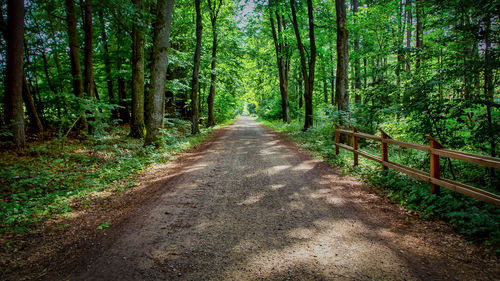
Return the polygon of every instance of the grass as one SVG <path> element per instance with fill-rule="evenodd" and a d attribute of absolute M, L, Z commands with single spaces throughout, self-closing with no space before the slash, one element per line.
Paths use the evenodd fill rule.
<path fill-rule="evenodd" d="M 500 254 L 500 208 L 482 202 L 452 191 L 442 188 L 440 196 L 430 194 L 428 183 L 417 180 L 395 171 L 382 172 L 379 164 L 360 156 L 357 168 L 352 166 L 352 153 L 340 148 L 340 155 L 335 155 L 332 122 L 326 118 L 316 121 L 315 126 L 303 133 L 302 129 L 303 125 L 300 120 L 295 120 L 288 124 L 278 121 L 273 121 L 258 119 L 258 121 L 287 137 L 303 149 L 308 151 L 314 156 L 330 163 L 340 168 L 344 173 L 348 173 L 365 182 L 377 188 L 380 193 L 403 206 L 408 210 L 414 212 L 427 219 L 438 218 L 447 221 L 459 232 L 465 235 L 468 239 L 491 246 Z M 390 161 L 395 162 L 425 171 L 428 167 L 428 154 L 389 146 Z M 380 155 L 380 144 L 362 141 L 359 148 L 373 155 Z M 464 182 L 475 177 L 461 174 Z M 458 171 L 470 172 L 469 165 L 462 169 L 454 169 Z M 486 187 L 490 191 L 494 191 L 494 187 Z M 481 188 L 485 188 L 481 183 Z"/>
<path fill-rule="evenodd" d="M 84 140 L 71 139 L 64 141 L 58 138 L 44 142 L 32 143 L 24 156 L 17 156 L 4 151 L 0 156 L 0 194 L 2 199 L 0 203 L 0 235 L 26 232 L 36 227 L 39 222 L 67 214 L 71 211 L 71 203 L 76 200 L 84 201 L 89 194 L 96 191 L 111 190 L 121 192 L 137 184 L 134 180 L 138 172 L 169 161 L 179 152 L 192 148 L 204 141 L 215 128 L 203 129 L 199 135 L 191 136 L 189 130 L 189 123 L 178 119 L 171 119 L 166 122 L 167 127 L 163 134 L 165 145 L 156 150 L 151 147 L 143 147 L 143 141 L 128 137 L 128 127 L 117 127 L 107 134 L 91 137 Z"/>

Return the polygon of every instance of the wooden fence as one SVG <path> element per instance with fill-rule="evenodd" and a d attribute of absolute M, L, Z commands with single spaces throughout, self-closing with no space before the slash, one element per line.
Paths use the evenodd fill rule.
<path fill-rule="evenodd" d="M 446 149 L 436 140 L 432 136 L 426 135 L 430 142 L 429 146 L 411 143 L 403 142 L 391 139 L 385 132 L 379 129 L 381 137 L 360 132 L 356 128 L 351 126 L 352 130 L 341 129 L 335 123 L 335 152 L 338 156 L 340 148 L 353 152 L 354 166 L 358 166 L 358 154 L 381 164 L 383 170 L 390 168 L 406 174 L 410 176 L 430 183 L 430 192 L 434 194 L 439 193 L 439 186 L 444 187 L 463 194 L 494 205 L 500 206 L 500 196 L 469 185 L 445 179 L 440 178 L 440 157 L 446 157 L 468 162 L 483 166 L 500 169 L 500 158 L 491 157 L 456 151 Z M 430 173 L 408 167 L 388 160 L 388 144 L 410 148 L 426 152 L 430 154 Z M 381 142 L 381 157 L 376 156 L 365 152 L 358 149 L 358 138 L 363 138 Z M 340 134 L 352 136 L 352 147 L 344 144 L 340 143 Z"/>

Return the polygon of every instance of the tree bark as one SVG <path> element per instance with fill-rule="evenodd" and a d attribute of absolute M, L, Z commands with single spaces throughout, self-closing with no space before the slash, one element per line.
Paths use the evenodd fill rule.
<path fill-rule="evenodd" d="M 158 0 L 157 5 L 157 11 L 156 20 L 154 26 L 153 55 L 151 74 L 151 89 L 146 96 L 147 109 L 145 113 L 146 125 L 146 131 L 145 146 L 150 145 L 160 146 L 162 142 L 158 139 L 163 121 L 165 88 L 166 72 L 167 68 L 169 41 L 171 27 L 171 23 L 174 6 L 174 0 Z"/>
<path fill-rule="evenodd" d="M 484 64 L 484 93 L 486 100 L 487 121 L 488 127 L 488 134 L 490 145 L 490 156 L 496 157 L 496 146 L 497 140 L 495 130 L 494 121 L 492 117 L 492 108 L 491 108 L 494 103 L 494 88 L 492 79 L 493 75 L 492 64 L 492 60 L 490 52 L 491 42 L 491 16 L 488 12 L 485 19 L 484 18 L 485 30 L 484 35 L 485 39 Z M 489 169 L 491 178 L 494 179 L 495 170 L 492 168 Z"/>
<path fill-rule="evenodd" d="M 270 20 L 273 39 L 275 47 L 280 84 L 281 102 L 282 114 L 283 122 L 290 123 L 289 109 L 288 92 L 289 70 L 289 60 L 286 53 L 286 42 L 284 42 L 283 29 L 283 25 L 282 20 L 277 10 L 273 13 L 276 15 L 277 23 L 277 32 L 274 22 L 274 16 L 272 11 L 270 9 Z"/>
<path fill-rule="evenodd" d="M 191 105 L 192 115 L 191 113 L 192 125 L 191 132 L 193 135 L 199 133 L 199 106 L 198 102 L 199 80 L 199 71 L 201 58 L 202 36 L 202 27 L 201 0 L 195 0 L 196 18 L 196 45 L 194 55 L 193 72 L 192 77 L 191 100 Z"/>
<path fill-rule="evenodd" d="M 138 15 L 138 19 L 134 23 L 132 29 L 132 104 L 130 132 L 130 136 L 136 138 L 142 138 L 144 135 L 144 129 L 145 127 L 144 120 L 144 48 L 145 42 L 143 28 L 136 23 L 138 21 L 143 24 L 143 10 L 144 6 L 142 0 L 133 0 L 135 10 Z"/>
<path fill-rule="evenodd" d="M 348 33 L 347 26 L 346 13 L 345 0 L 336 0 L 337 28 L 337 64 L 336 87 L 336 101 L 339 111 L 344 111 L 349 112 L 349 104 L 348 81 L 348 65 L 349 61 L 348 46 Z"/>
<path fill-rule="evenodd" d="M 406 4 L 407 22 L 407 29 L 406 46 L 407 50 L 406 61 L 406 70 L 410 72 L 411 68 L 410 59 L 408 53 L 411 47 L 412 28 L 413 24 L 412 13 L 412 0 L 407 0 Z"/>
<path fill-rule="evenodd" d="M 306 62 L 305 49 L 300 36 L 300 33 L 296 13 L 294 0 L 290 0 L 292 15 L 292 20 L 297 42 L 297 46 L 299 50 L 301 66 L 302 75 L 304 79 L 304 89 L 305 111 L 305 121 L 303 130 L 306 130 L 313 125 L 313 106 L 312 102 L 314 82 L 314 76 L 316 57 L 316 47 L 314 29 L 314 22 L 313 13 L 312 0 L 307 0 L 309 35 L 310 47 L 308 59 Z"/>
<path fill-rule="evenodd" d="M 25 148 L 25 134 L 24 113 L 22 97 L 23 79 L 23 61 L 24 39 L 24 1 L 9 0 L 7 6 L 7 12 L 8 16 L 7 23 L 7 48 L 6 52 L 7 58 L 5 82 L 5 121 L 11 130 L 13 137 L 13 142 L 15 147 L 19 152 L 23 152 Z"/>
<path fill-rule="evenodd" d="M 212 45 L 211 70 L 211 82 L 209 94 L 207 99 L 208 111 L 208 126 L 212 126 L 215 125 L 214 109 L 216 76 L 215 72 L 216 68 L 217 44 L 218 46 L 217 37 L 218 36 L 217 29 L 217 24 L 216 24 L 219 12 L 222 4 L 222 0 L 219 0 L 218 5 L 216 0 L 207 0 L 208 5 L 210 14 L 210 18 L 212 27 L 212 37 L 213 41 Z"/>
<path fill-rule="evenodd" d="M 354 88 L 356 89 L 355 94 L 355 101 L 357 102 L 361 102 L 361 98 L 360 91 L 361 87 L 360 68 L 360 61 L 358 52 L 360 47 L 359 36 L 358 34 L 354 34 L 354 51 L 356 55 L 354 63 L 354 75 L 355 79 L 354 84 Z M 354 23 L 356 23 L 356 15 L 358 12 L 358 0 L 352 0 Z"/>
<path fill-rule="evenodd" d="M 420 68 L 422 58 L 423 38 L 423 24 L 422 19 L 424 15 L 423 3 L 422 1 L 424 0 L 417 0 L 416 5 L 416 9 L 417 13 L 416 16 L 417 25 L 416 30 L 416 53 L 417 51 L 416 58 L 416 69 Z"/>
<path fill-rule="evenodd" d="M 84 91 L 88 97 L 92 100 L 95 96 L 94 89 L 94 83 L 93 60 L 93 39 L 92 10 L 92 0 L 85 0 L 84 4 L 82 0 L 81 0 L 81 4 L 84 10 L 84 18 L 83 22 L 84 36 L 84 65 L 85 69 L 84 74 Z M 94 127 L 90 124 L 88 124 L 88 134 L 93 135 Z M 94 119 L 93 117 L 90 119 Z"/>
<path fill-rule="evenodd" d="M 23 85 L 22 94 L 25 106 L 26 106 L 27 111 L 30 122 L 31 128 L 34 133 L 41 133 L 43 134 L 44 129 L 41 121 L 38 115 L 30 89 L 26 79 L 23 74 Z"/>
<path fill-rule="evenodd" d="M 81 97 L 83 92 L 83 86 L 79 50 L 78 35 L 76 27 L 77 26 L 75 12 L 75 7 L 74 0 L 65 0 L 66 11 L 68 30 L 68 36 L 70 55 L 71 69 L 73 84 L 73 92 L 76 97 Z M 87 121 L 84 115 L 81 119 L 81 127 L 87 130 Z"/>
<path fill-rule="evenodd" d="M 102 30 L 101 37 L 103 45 L 104 55 L 104 62 L 107 82 L 107 86 L 108 96 L 109 103 L 114 103 L 114 96 L 113 81 L 111 77 L 111 65 L 109 52 L 109 48 L 107 35 L 105 21 L 102 11 L 103 10 L 99 10 L 99 17 L 101 22 L 101 26 Z"/>

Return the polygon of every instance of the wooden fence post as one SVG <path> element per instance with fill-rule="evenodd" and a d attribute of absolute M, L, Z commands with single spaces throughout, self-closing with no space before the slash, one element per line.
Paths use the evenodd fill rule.
<path fill-rule="evenodd" d="M 354 135 L 353 136 L 353 147 L 354 151 L 353 152 L 354 166 L 357 166 L 358 164 L 358 152 L 357 154 L 358 146 L 358 137 Z M 351 126 L 351 128 L 353 132 L 354 133 L 358 132 L 357 128 L 356 128 L 353 126 Z"/>
<path fill-rule="evenodd" d="M 430 141 L 430 145 L 431 149 L 430 153 L 430 176 L 433 178 L 439 179 L 440 177 L 440 156 L 433 153 L 432 149 L 438 149 L 442 148 L 442 145 L 430 135 L 427 135 L 427 137 Z M 433 183 L 430 183 L 430 190 L 431 194 L 439 194 L 440 190 L 439 186 Z"/>
<path fill-rule="evenodd" d="M 383 139 L 381 142 L 381 157 L 382 161 L 388 161 L 388 148 L 387 143 L 383 142 Z M 383 130 L 379 129 L 378 129 L 381 134 L 381 138 L 384 139 L 390 138 L 389 137 Z M 387 170 L 387 168 L 383 163 L 382 166 L 382 170 Z"/>
<path fill-rule="evenodd" d="M 335 127 L 335 154 L 338 155 L 339 153 L 339 148 L 336 144 L 340 142 L 340 136 L 338 131 L 339 127 L 336 123 L 334 123 Z"/>

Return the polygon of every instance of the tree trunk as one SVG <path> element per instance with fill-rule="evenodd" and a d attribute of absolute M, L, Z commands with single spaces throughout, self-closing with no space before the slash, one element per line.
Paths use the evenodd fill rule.
<path fill-rule="evenodd" d="M 132 105 L 130 131 L 130 136 L 136 138 L 142 138 L 144 135 L 144 130 L 145 126 L 144 121 L 144 76 L 145 78 L 144 69 L 144 47 L 145 43 L 144 34 L 142 28 L 135 22 L 132 28 Z M 143 0 L 133 0 L 135 10 L 138 15 L 137 21 L 143 22 Z"/>
<path fill-rule="evenodd" d="M 23 98 L 27 111 L 30 122 L 31 128 L 34 133 L 42 133 L 43 135 L 43 126 L 41 121 L 39 118 L 34 102 L 26 77 L 25 78 L 23 74 L 23 85 L 22 94 Z"/>
<path fill-rule="evenodd" d="M 274 16 L 272 11 L 270 11 L 270 20 L 273 39 L 275 47 L 280 84 L 281 102 L 282 114 L 283 122 L 290 123 L 289 108 L 288 96 L 289 64 L 289 60 L 288 60 L 285 47 L 286 47 L 284 40 L 283 34 L 283 26 L 281 18 L 277 10 L 273 13 L 276 15 L 278 29 L 277 32 L 274 22 Z"/>
<path fill-rule="evenodd" d="M 354 51 L 356 54 L 354 65 L 354 75 L 355 79 L 354 83 L 355 93 L 355 101 L 357 102 L 361 102 L 361 98 L 360 91 L 361 87 L 360 68 L 360 61 L 358 52 L 360 47 L 359 42 L 359 34 L 355 33 L 357 34 L 354 34 Z M 354 23 L 356 23 L 356 15 L 358 12 L 358 0 L 352 0 Z"/>
<path fill-rule="evenodd" d="M 307 66 L 305 51 L 300 35 L 296 13 L 294 0 L 290 0 L 294 30 L 297 41 L 297 46 L 299 50 L 302 74 L 304 81 L 305 118 L 304 131 L 313 125 L 313 106 L 312 102 L 314 82 L 314 76 L 316 57 L 316 51 L 314 27 L 312 0 L 307 0 L 308 18 L 309 32 L 310 50 L 308 58 L 308 64 Z"/>
<path fill-rule="evenodd" d="M 192 77 L 191 100 L 191 108 L 192 112 L 191 116 L 192 122 L 192 129 L 191 131 L 193 135 L 199 133 L 199 106 L 198 101 L 199 79 L 199 72 L 201 56 L 202 38 L 202 27 L 201 0 L 195 0 L 196 18 L 196 46 L 194 54 L 193 72 Z"/>
<path fill-rule="evenodd" d="M 411 41 L 413 24 L 412 13 L 412 0 L 407 0 L 406 4 L 407 22 L 407 29 L 406 46 L 407 50 L 406 61 L 406 70 L 409 71 L 411 70 L 410 63 L 410 58 L 408 54 L 411 47 Z"/>
<path fill-rule="evenodd" d="M 417 69 L 420 68 L 421 61 L 422 59 L 423 37 L 423 24 L 422 20 L 424 15 L 423 3 L 422 1 L 424 0 L 417 0 L 416 5 L 416 12 L 417 10 L 416 19 L 417 23 L 416 32 L 416 66 L 415 66 Z"/>
<path fill-rule="evenodd" d="M 337 25 L 337 64 L 336 87 L 336 101 L 339 111 L 349 111 L 349 104 L 348 81 L 348 64 L 349 60 L 348 47 L 348 34 L 346 17 L 346 13 L 345 0 L 337 0 L 336 3 Z"/>
<path fill-rule="evenodd" d="M 485 40 L 484 63 L 484 93 L 486 100 L 486 105 L 488 128 L 488 133 L 490 145 L 490 154 L 492 157 L 496 157 L 496 143 L 497 141 L 495 129 L 494 122 L 492 118 L 492 110 L 491 108 L 494 103 L 494 88 L 492 79 L 493 75 L 491 56 L 490 52 L 491 42 L 490 34 L 491 32 L 491 17 L 489 13 L 485 19 L 485 30 L 484 34 Z M 490 175 L 493 180 L 495 171 L 493 168 L 490 168 Z"/>
<path fill-rule="evenodd" d="M 174 6 L 174 0 L 158 0 L 157 5 L 157 13 L 154 27 L 153 56 L 151 72 L 151 89 L 146 96 L 147 109 L 145 113 L 146 131 L 145 146 L 150 145 L 160 146 L 162 142 L 158 139 L 163 121 L 165 88 L 166 72 L 167 68 L 169 41 L 171 27 L 171 23 Z"/>
<path fill-rule="evenodd" d="M 23 61 L 24 39 L 24 1 L 8 1 L 7 8 L 8 19 L 7 20 L 7 36 L 6 41 L 7 45 L 6 56 L 7 58 L 5 82 L 5 121 L 11 130 L 13 135 L 13 142 L 17 150 L 20 152 L 24 151 L 25 145 L 25 135 L 24 112 L 22 99 L 23 77 Z"/>
<path fill-rule="evenodd" d="M 303 105 L 303 88 L 304 90 L 303 84 L 303 80 L 301 74 L 302 73 L 298 73 L 298 85 L 299 103 L 299 109 L 302 109 Z"/>
<path fill-rule="evenodd" d="M 81 97 L 83 92 L 83 86 L 81 70 L 78 37 L 76 26 L 77 26 L 75 12 L 75 7 L 74 0 L 65 0 L 67 19 L 70 56 L 72 78 L 73 80 L 73 92 L 76 97 Z M 87 122 L 85 116 L 82 116 L 81 121 L 81 127 L 87 130 Z"/>
<path fill-rule="evenodd" d="M 99 16 L 101 23 L 102 32 L 101 37 L 103 45 L 104 55 L 104 61 L 107 83 L 108 99 L 110 104 L 114 103 L 114 96 L 113 81 L 111 77 L 111 66 L 108 41 L 106 29 L 104 17 L 101 9 L 99 12 Z M 112 116 L 114 120 L 116 116 Z"/>
<path fill-rule="evenodd" d="M 336 92 L 335 96 L 338 109 L 340 111 L 347 112 L 347 121 L 343 118 L 340 119 L 340 125 L 344 126 L 350 123 L 348 77 L 348 65 L 349 61 L 348 46 L 348 35 L 346 13 L 345 0 L 336 0 L 336 11 L 337 33 L 337 59 Z M 349 137 L 341 133 L 340 141 L 344 143 L 349 143 Z"/>
<path fill-rule="evenodd" d="M 217 0 L 207 0 L 208 5 L 210 14 L 210 18 L 212 27 L 212 37 L 213 41 L 212 45 L 211 70 L 211 82 L 209 94 L 207 99 L 208 111 L 208 126 L 212 126 L 215 125 L 214 108 L 216 76 L 215 72 L 216 68 L 217 44 L 218 44 L 217 39 L 218 34 L 217 31 L 217 27 L 216 23 L 219 11 L 222 4 L 222 0 L 219 1 L 217 6 Z"/>
<path fill-rule="evenodd" d="M 84 74 L 84 91 L 88 97 L 92 100 L 95 96 L 94 89 L 94 83 L 93 60 L 93 42 L 92 38 L 93 34 L 92 17 L 92 0 L 85 0 L 84 4 L 82 0 L 81 0 L 81 4 L 84 10 L 84 18 L 83 22 L 84 36 L 84 65 L 85 69 Z M 93 126 L 90 124 L 88 124 L 88 131 L 89 135 L 93 135 Z M 91 117 L 92 121 L 95 117 Z"/>

